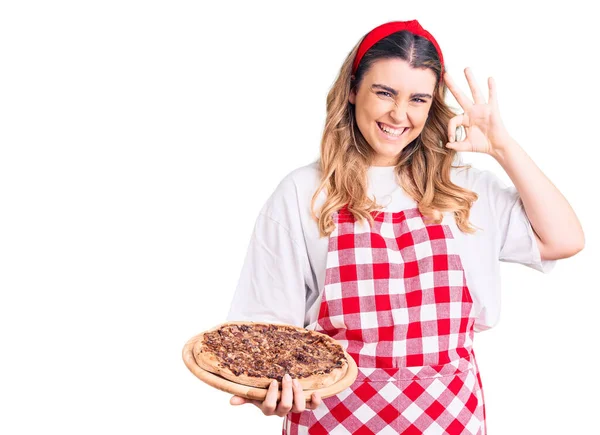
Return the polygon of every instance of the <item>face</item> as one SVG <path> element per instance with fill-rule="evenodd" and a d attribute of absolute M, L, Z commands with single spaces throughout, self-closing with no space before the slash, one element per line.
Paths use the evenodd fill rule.
<path fill-rule="evenodd" d="M 375 62 L 364 76 L 357 93 L 353 89 L 348 99 L 355 107 L 356 121 L 359 129 L 376 154 L 372 166 L 391 166 L 395 164 L 403 148 L 419 136 L 424 126 L 432 103 L 433 93 L 437 80 L 434 72 L 429 69 L 414 69 L 403 59 L 382 59 Z M 388 130 L 383 132 L 382 127 Z"/>

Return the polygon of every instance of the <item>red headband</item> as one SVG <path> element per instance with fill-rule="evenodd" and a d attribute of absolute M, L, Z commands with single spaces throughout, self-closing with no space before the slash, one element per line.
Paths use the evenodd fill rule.
<path fill-rule="evenodd" d="M 440 77 L 440 82 L 442 81 L 444 69 L 444 63 L 441 50 L 437 42 L 432 35 L 428 32 L 419 24 L 417 20 L 412 20 L 410 21 L 396 21 L 383 24 L 371 30 L 363 39 L 360 45 L 356 56 L 353 63 L 352 74 L 355 74 L 361 59 L 368 50 L 376 43 L 380 40 L 398 31 L 406 30 L 412 33 L 426 38 L 433 44 L 438 54 L 442 68 L 442 73 Z"/>

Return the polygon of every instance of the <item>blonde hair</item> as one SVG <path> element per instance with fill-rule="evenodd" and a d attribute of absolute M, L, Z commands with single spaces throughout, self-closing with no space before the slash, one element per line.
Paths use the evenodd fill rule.
<path fill-rule="evenodd" d="M 356 72 L 356 78 L 352 77 L 352 64 L 358 50 L 359 42 L 349 53 L 341 68 L 340 72 L 327 97 L 327 115 L 321 142 L 319 165 L 321 175 L 320 184 L 312 198 L 311 205 L 311 215 L 318 224 L 320 237 L 328 236 L 335 228 L 332 215 L 345 205 L 354 218 L 362 222 L 367 219 L 372 226 L 374 219 L 370 212 L 382 208 L 367 194 L 367 172 L 375 153 L 358 129 L 354 114 L 354 107 L 348 100 L 352 87 L 359 85 L 363 75 L 376 60 L 383 58 L 404 58 L 414 67 L 428 68 L 434 71 L 438 80 L 433 95 L 433 99 L 426 123 L 420 135 L 402 150 L 394 169 L 397 181 L 409 196 L 417 202 L 419 210 L 429 223 L 439 224 L 443 217 L 442 212 L 453 211 L 457 226 L 462 232 L 473 233 L 477 230 L 469 223 L 470 207 L 478 199 L 478 194 L 451 183 L 449 169 L 467 167 L 468 165 L 452 166 L 457 152 L 444 146 L 448 141 L 447 127 L 450 119 L 456 115 L 445 102 L 446 84 L 440 85 L 441 65 L 433 44 L 426 39 L 406 31 L 399 31 L 381 40 L 365 53 Z M 314 209 L 316 201 L 322 189 L 326 189 L 327 197 L 320 209 L 320 216 L 316 215 Z"/>

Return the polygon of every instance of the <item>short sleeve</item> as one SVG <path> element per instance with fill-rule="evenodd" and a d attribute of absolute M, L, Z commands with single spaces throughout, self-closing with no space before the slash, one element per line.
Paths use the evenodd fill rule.
<path fill-rule="evenodd" d="M 520 195 L 514 186 L 507 186 L 495 175 L 489 171 L 484 171 L 487 184 L 486 189 L 490 201 L 492 213 L 497 224 L 500 250 L 498 256 L 500 261 L 522 264 L 526 266 L 544 273 L 549 273 L 554 267 L 558 260 L 542 260 L 534 231 L 523 205 Z"/>
<path fill-rule="evenodd" d="M 304 270 L 306 259 L 286 228 L 271 217 L 261 212 L 257 218 L 227 318 L 227 321 L 262 321 L 272 323 L 284 323 L 304 327 L 306 290 L 304 279 Z"/>

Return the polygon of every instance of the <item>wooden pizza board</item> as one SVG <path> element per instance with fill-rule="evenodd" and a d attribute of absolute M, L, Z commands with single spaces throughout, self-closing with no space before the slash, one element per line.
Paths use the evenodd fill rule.
<path fill-rule="evenodd" d="M 203 382 L 222 391 L 246 398 L 256 400 L 264 400 L 268 389 L 248 386 L 236 383 L 219 375 L 209 372 L 198 365 L 193 353 L 194 346 L 204 333 L 201 333 L 188 340 L 183 349 L 182 356 L 185 364 L 192 373 Z M 348 363 L 348 368 L 345 375 L 335 383 L 326 387 L 315 389 L 304 389 L 305 400 L 310 401 L 312 392 L 318 392 L 321 398 L 329 397 L 339 393 L 349 387 L 355 380 L 358 374 L 357 364 L 350 355 L 344 350 Z M 281 385 L 276 396 L 278 401 L 281 399 Z"/>

